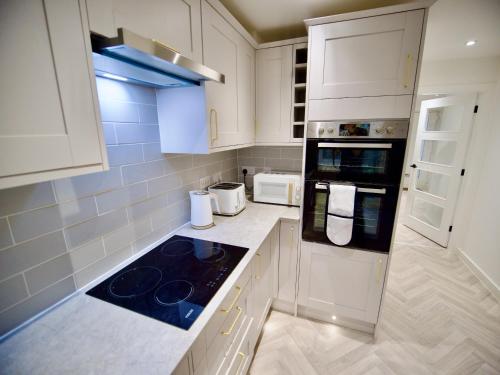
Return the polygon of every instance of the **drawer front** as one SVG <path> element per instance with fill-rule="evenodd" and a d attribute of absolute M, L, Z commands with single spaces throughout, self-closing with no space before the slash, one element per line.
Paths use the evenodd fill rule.
<path fill-rule="evenodd" d="M 242 341 L 240 343 L 233 357 L 228 370 L 225 374 L 230 375 L 238 375 L 245 374 L 247 371 L 251 361 L 253 352 L 250 345 L 249 338 L 249 331 L 251 327 L 249 326 L 246 331 Z"/>
<path fill-rule="evenodd" d="M 216 373 L 220 367 L 232 344 L 235 340 L 240 329 L 248 318 L 248 313 L 247 298 L 250 291 L 250 283 L 247 283 L 234 306 L 228 313 L 226 318 L 216 333 L 212 341 L 208 346 L 207 351 L 207 357 L 209 373 Z"/>
<path fill-rule="evenodd" d="M 231 290 L 225 298 L 207 325 L 206 330 L 206 341 L 208 347 L 216 336 L 221 326 L 236 305 L 240 299 L 244 289 L 251 277 L 251 269 L 249 265 L 244 271 Z"/>

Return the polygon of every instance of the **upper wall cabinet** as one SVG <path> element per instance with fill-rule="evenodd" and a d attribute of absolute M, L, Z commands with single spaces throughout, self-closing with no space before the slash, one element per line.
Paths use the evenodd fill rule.
<path fill-rule="evenodd" d="M 197 61 L 202 62 L 201 21 L 200 0 L 87 0 L 90 27 L 92 31 L 111 37 L 116 35 L 116 29 L 120 27 L 126 28 L 133 32 L 145 37 L 155 39 L 173 48 L 185 56 Z"/>
<path fill-rule="evenodd" d="M 209 113 L 210 137 L 210 148 L 215 148 L 250 143 L 254 141 L 255 107 L 255 50 L 240 34 L 207 3 L 203 0 L 202 5 L 203 31 L 203 44 L 204 64 L 225 75 L 225 84 L 210 82 L 206 83 L 207 104 Z"/>
<path fill-rule="evenodd" d="M 412 94 L 414 90 L 424 14 L 424 9 L 318 25 L 310 27 L 310 84 L 309 99 L 325 99 Z"/>
<path fill-rule="evenodd" d="M 107 168 L 107 163 L 100 125 L 90 50 L 90 43 L 85 4 L 77 0 L 6 0 L 0 2 L 0 48 L 2 56 L 0 60 L 0 86 L 2 91 L 0 103 L 0 188 L 5 188 L 90 172 L 101 171 Z"/>
<path fill-rule="evenodd" d="M 292 83 L 292 59 L 293 47 L 290 45 L 257 50 L 256 59 L 257 72 L 256 79 L 257 92 L 256 131 L 256 143 L 274 143 L 289 142 L 291 134 Z"/>

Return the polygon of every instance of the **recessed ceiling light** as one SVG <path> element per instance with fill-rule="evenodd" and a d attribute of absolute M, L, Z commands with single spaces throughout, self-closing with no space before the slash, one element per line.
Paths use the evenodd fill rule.
<path fill-rule="evenodd" d="M 468 46 L 473 46 L 478 42 L 475 40 L 470 40 L 466 42 L 465 45 Z"/>
<path fill-rule="evenodd" d="M 333 319 L 331 320 L 336 320 L 337 319 L 336 316 L 333 315 L 331 318 Z"/>

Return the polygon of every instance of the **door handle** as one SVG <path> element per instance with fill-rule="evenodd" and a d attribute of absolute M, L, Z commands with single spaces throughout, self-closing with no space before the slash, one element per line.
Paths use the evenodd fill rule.
<path fill-rule="evenodd" d="M 413 168 L 417 168 L 417 165 L 415 164 L 411 164 L 410 167 Z"/>

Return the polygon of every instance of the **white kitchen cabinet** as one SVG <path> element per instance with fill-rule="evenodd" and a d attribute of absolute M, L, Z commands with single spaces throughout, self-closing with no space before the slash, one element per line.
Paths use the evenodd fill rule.
<path fill-rule="evenodd" d="M 274 264 L 271 260 L 274 258 L 277 240 L 277 226 L 270 233 L 259 248 L 252 262 L 252 296 L 251 301 L 253 313 L 254 324 L 250 341 L 251 345 L 255 345 L 266 318 L 272 302 L 273 294 Z"/>
<path fill-rule="evenodd" d="M 299 239 L 298 222 L 294 221 L 281 221 L 279 237 L 279 254 L 278 277 L 278 293 L 277 297 L 279 300 L 292 303 L 295 302 L 296 294 L 297 263 L 298 257 L 298 247 Z"/>
<path fill-rule="evenodd" d="M 359 250 L 302 241 L 301 250 L 298 305 L 310 308 L 325 314 L 371 323 L 377 323 L 387 263 L 387 254 Z"/>
<path fill-rule="evenodd" d="M 168 46 L 178 51 L 183 55 L 197 61 L 202 62 L 201 12 L 200 7 L 200 0 L 144 0 L 140 1 L 132 0 L 87 0 L 90 29 L 95 32 L 110 37 L 116 36 L 117 28 L 122 27 L 147 38 L 155 39 Z"/>
<path fill-rule="evenodd" d="M 237 78 L 238 94 L 238 124 L 239 140 L 238 144 L 246 144 L 255 142 L 255 122 L 256 100 L 256 84 L 255 80 L 256 74 L 256 53 L 254 48 L 240 35 L 238 35 L 238 55 L 237 70 L 238 74 Z"/>
<path fill-rule="evenodd" d="M 256 76 L 257 96 L 256 119 L 256 142 L 261 143 L 272 143 L 289 142 L 291 134 L 292 83 L 292 59 L 293 47 L 290 45 L 263 49 L 258 50 L 256 56 Z"/>
<path fill-rule="evenodd" d="M 251 103 L 255 100 L 252 94 L 252 84 L 249 80 L 254 70 L 254 53 L 250 52 L 248 44 L 234 28 L 207 3 L 203 0 L 202 4 L 204 64 L 225 75 L 225 83 L 221 84 L 213 82 L 207 82 L 205 87 L 210 139 L 210 147 L 214 148 L 231 146 L 245 143 L 244 128 L 248 132 L 249 122 L 253 120 L 254 116 L 251 112 L 253 107 Z"/>
<path fill-rule="evenodd" d="M 0 79 L 2 90 L 0 105 L 0 189 L 74 175 L 105 170 L 108 166 L 102 137 L 95 85 L 90 57 L 90 43 L 85 4 L 77 0 L 8 0 L 0 2 L 0 47 L 2 54 L 0 61 Z"/>
<path fill-rule="evenodd" d="M 414 89 L 420 45 L 421 41 L 424 9 L 357 19 L 312 26 L 309 28 L 310 38 L 310 73 L 309 100 L 315 100 L 356 97 L 398 95 L 412 95 Z"/>

